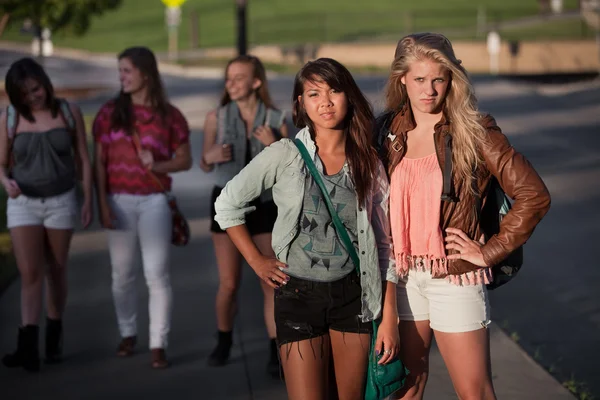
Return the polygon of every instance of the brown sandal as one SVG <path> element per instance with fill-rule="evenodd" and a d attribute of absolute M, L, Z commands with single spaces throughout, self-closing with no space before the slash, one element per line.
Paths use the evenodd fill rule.
<path fill-rule="evenodd" d="M 126 337 L 122 339 L 122 340 L 118 346 L 117 352 L 117 356 L 122 357 L 128 357 L 132 355 L 134 351 L 134 348 L 136 344 L 136 340 L 137 340 L 136 336 L 132 336 L 130 337 Z"/>
<path fill-rule="evenodd" d="M 157 369 L 163 369 L 168 367 L 169 363 L 166 358 L 166 354 L 164 349 L 160 348 L 155 348 L 157 349 L 151 349 L 152 359 L 152 368 Z"/>

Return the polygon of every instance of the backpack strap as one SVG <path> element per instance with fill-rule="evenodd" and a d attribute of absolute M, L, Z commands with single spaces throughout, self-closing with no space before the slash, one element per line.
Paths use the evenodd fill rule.
<path fill-rule="evenodd" d="M 60 98 L 59 103 L 60 104 L 59 111 L 60 115 L 68 129 L 73 133 L 76 131 L 76 123 L 68 101 Z"/>
<path fill-rule="evenodd" d="M 444 138 L 444 143 L 445 161 L 443 171 L 443 191 L 441 197 L 442 201 L 455 202 L 459 200 L 454 196 L 452 188 L 452 169 L 453 165 L 452 160 L 452 138 L 450 134 L 447 134 Z"/>
<path fill-rule="evenodd" d="M 14 106 L 12 105 L 8 105 L 6 111 L 7 116 L 6 121 L 7 134 L 9 140 L 13 140 L 15 135 L 19 120 L 19 115 Z"/>
<path fill-rule="evenodd" d="M 7 170 L 10 172 L 14 164 L 13 147 L 14 140 L 19 120 L 19 114 L 16 109 L 12 104 L 8 104 L 6 111 L 7 146 Z"/>

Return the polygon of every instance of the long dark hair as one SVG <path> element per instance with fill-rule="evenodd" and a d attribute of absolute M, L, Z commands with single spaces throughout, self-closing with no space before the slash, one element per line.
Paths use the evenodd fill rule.
<path fill-rule="evenodd" d="M 296 127 L 301 128 L 308 127 L 313 138 L 316 133 L 312 122 L 298 98 L 304 91 L 305 82 L 324 82 L 337 91 L 344 92 L 348 102 L 348 111 L 346 117 L 346 143 L 345 150 L 359 202 L 364 205 L 367 194 L 372 185 L 374 175 L 377 170 L 378 156 L 372 145 L 372 141 L 374 126 L 374 118 L 371 106 L 357 85 L 349 71 L 341 64 L 335 60 L 328 58 L 322 58 L 306 63 L 297 74 L 295 78 L 293 94 L 293 121 Z"/>
<path fill-rule="evenodd" d="M 18 114 L 22 116 L 27 120 L 31 122 L 36 122 L 33 116 L 30 108 L 26 103 L 23 93 L 25 86 L 25 82 L 30 79 L 38 82 L 44 89 L 46 93 L 46 101 L 45 105 L 50 109 L 53 118 L 56 118 L 60 105 L 59 101 L 55 96 L 54 89 L 50 79 L 41 65 L 31 58 L 27 57 L 18 60 L 12 64 L 7 73 L 5 79 L 5 88 L 10 102 L 16 110 Z"/>
<path fill-rule="evenodd" d="M 253 71 L 253 78 L 262 81 L 261 86 L 255 91 L 258 98 L 264 103 L 267 108 L 275 108 L 272 100 L 270 96 L 268 86 L 265 68 L 262 63 L 257 57 L 250 55 L 241 55 L 229 60 L 225 69 L 225 81 L 227 78 L 227 71 L 231 64 L 236 63 L 242 63 L 251 64 Z M 222 97 L 221 95 L 220 105 L 222 106 L 226 105 L 232 101 L 225 87 Z"/>
<path fill-rule="evenodd" d="M 155 55 L 151 50 L 145 47 L 133 47 L 128 48 L 118 55 L 118 60 L 127 59 L 137 68 L 146 79 L 146 85 L 148 89 L 148 94 L 151 106 L 160 117 L 164 125 L 168 125 L 167 118 L 169 105 L 163 84 L 161 80 Z M 133 133 L 134 121 L 133 105 L 130 94 L 124 93 L 122 89 L 114 102 L 114 108 L 111 121 L 113 129 L 122 129 L 129 134 Z"/>

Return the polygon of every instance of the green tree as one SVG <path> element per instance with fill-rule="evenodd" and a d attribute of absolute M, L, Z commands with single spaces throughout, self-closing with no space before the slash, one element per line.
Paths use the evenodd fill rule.
<path fill-rule="evenodd" d="M 53 32 L 62 31 L 77 35 L 81 35 L 85 33 L 89 27 L 93 16 L 101 15 L 105 11 L 117 8 L 122 2 L 122 0 L 0 0 L 0 14 L 10 15 L 10 23 L 21 23 L 28 18 L 31 21 L 36 33 L 40 36 L 42 29 L 47 28 Z"/>

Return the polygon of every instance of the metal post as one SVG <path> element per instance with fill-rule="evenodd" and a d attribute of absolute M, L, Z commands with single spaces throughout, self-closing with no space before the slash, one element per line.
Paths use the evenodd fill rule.
<path fill-rule="evenodd" d="M 168 58 L 170 61 L 174 61 L 178 59 L 178 30 L 181 20 L 181 8 L 178 6 L 173 7 L 169 5 L 165 10 L 166 14 L 165 15 L 168 34 Z"/>
<path fill-rule="evenodd" d="M 247 7 L 247 0 L 236 0 L 236 9 L 237 31 L 237 49 L 239 55 L 247 55 L 247 25 L 246 21 L 247 17 L 246 13 Z"/>
<path fill-rule="evenodd" d="M 178 33 L 177 28 L 171 27 L 168 30 L 168 57 L 169 61 L 173 61 L 177 60 L 178 56 Z"/>

